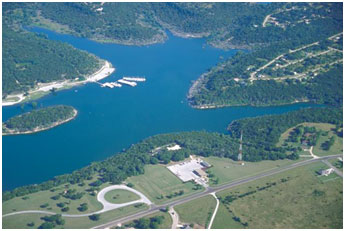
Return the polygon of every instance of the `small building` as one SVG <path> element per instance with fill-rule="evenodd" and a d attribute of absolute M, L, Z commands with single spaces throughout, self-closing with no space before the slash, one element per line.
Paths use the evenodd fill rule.
<path fill-rule="evenodd" d="M 180 145 L 176 144 L 176 145 L 168 147 L 167 148 L 168 151 L 172 151 L 179 150 L 181 149 Z"/>
<path fill-rule="evenodd" d="M 196 169 L 192 172 L 198 176 L 203 178 L 207 177 L 207 173 L 203 170 L 201 169 Z"/>
<path fill-rule="evenodd" d="M 322 176 L 327 176 L 334 172 L 334 169 L 332 168 L 328 168 L 330 169 L 323 169 L 319 171 L 319 174 Z"/>
<path fill-rule="evenodd" d="M 204 161 L 200 162 L 200 164 L 206 168 L 210 168 L 212 166 L 210 164 Z"/>

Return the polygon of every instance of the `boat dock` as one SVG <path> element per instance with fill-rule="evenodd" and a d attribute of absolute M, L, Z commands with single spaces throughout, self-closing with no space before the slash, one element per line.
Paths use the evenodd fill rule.
<path fill-rule="evenodd" d="M 114 88 L 115 87 L 122 87 L 122 84 L 125 84 L 133 87 L 137 86 L 137 82 L 142 82 L 146 81 L 146 78 L 142 77 L 123 77 L 123 78 L 118 80 L 114 82 L 109 82 L 101 83 L 96 81 L 94 82 L 98 84 L 102 87 Z"/>
<path fill-rule="evenodd" d="M 102 83 L 100 84 L 102 88 L 103 87 L 113 88 L 116 87 L 122 87 L 122 85 L 116 82 L 105 82 L 107 83 Z"/>
<path fill-rule="evenodd" d="M 122 79 L 118 80 L 118 82 L 125 84 L 126 84 L 133 87 L 137 86 L 137 83 L 136 82 L 132 82 Z"/>
<path fill-rule="evenodd" d="M 132 81 L 138 82 L 142 82 L 146 81 L 146 78 L 142 77 L 123 77 L 123 80 Z"/>

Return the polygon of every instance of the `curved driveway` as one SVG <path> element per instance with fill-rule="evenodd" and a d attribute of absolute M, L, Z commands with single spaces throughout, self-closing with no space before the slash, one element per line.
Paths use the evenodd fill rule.
<path fill-rule="evenodd" d="M 98 214 L 102 213 L 119 208 L 138 203 L 144 203 L 149 205 L 153 204 L 152 203 L 145 195 L 138 191 L 134 189 L 124 185 L 112 185 L 101 190 L 97 195 L 97 200 L 103 205 L 103 209 L 95 212 L 84 214 L 78 214 L 74 215 L 70 214 L 62 214 L 63 217 L 80 217 L 89 216 L 93 214 Z M 121 189 L 130 191 L 140 196 L 140 199 L 133 201 L 125 203 L 119 204 L 114 204 L 107 201 L 106 201 L 104 197 L 106 193 L 116 189 Z M 7 214 L 6 214 L 1 217 L 5 217 L 13 215 L 32 213 L 39 213 L 53 215 L 58 213 L 56 213 L 47 211 L 35 210 L 28 210 L 24 211 L 20 211 Z"/>

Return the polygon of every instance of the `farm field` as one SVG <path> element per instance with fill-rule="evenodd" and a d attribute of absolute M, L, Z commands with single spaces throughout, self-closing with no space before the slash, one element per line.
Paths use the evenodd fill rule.
<path fill-rule="evenodd" d="M 273 169 L 294 163 L 301 160 L 296 161 L 287 159 L 283 160 L 270 161 L 250 162 L 245 162 L 245 165 L 242 166 L 237 162 L 227 158 L 213 157 L 208 157 L 203 159 L 213 166 L 207 170 L 211 173 L 215 175 L 210 181 L 210 185 L 219 185 L 235 180 L 253 175 Z M 219 178 L 218 184 L 215 184 L 214 179 Z"/>
<path fill-rule="evenodd" d="M 145 174 L 136 176 L 130 177 L 125 182 L 131 183 L 135 186 L 133 188 L 141 192 L 156 204 L 159 204 L 176 199 L 179 199 L 184 196 L 200 191 L 201 190 L 193 190 L 194 184 L 191 182 L 184 183 L 172 173 L 163 165 L 146 165 L 145 168 Z M 183 189 L 183 195 L 175 197 L 169 198 L 167 196 L 177 193 Z"/>
<path fill-rule="evenodd" d="M 54 227 L 59 229 L 64 228 L 76 229 L 91 228 L 95 226 L 109 222 L 114 219 L 124 217 L 129 215 L 143 210 L 148 209 L 148 205 L 142 204 L 139 208 L 135 207 L 135 205 L 128 206 L 107 212 L 101 214 L 99 221 L 94 221 L 90 220 L 88 216 L 84 217 L 76 218 L 71 218 L 63 217 L 65 224 Z M 2 222 L 3 228 L 8 229 L 16 228 L 27 229 L 37 229 L 44 221 L 40 219 L 46 215 L 42 214 L 19 214 L 21 215 L 16 215 L 3 218 Z M 26 224 L 34 222 L 34 226 L 31 227 Z"/>
<path fill-rule="evenodd" d="M 183 223 L 196 224 L 201 228 L 207 228 L 209 222 L 216 206 L 216 200 L 213 196 L 209 195 L 207 195 L 207 196 L 193 200 L 191 201 L 174 207 L 175 211 L 178 213 L 180 221 L 181 222 Z"/>
<path fill-rule="evenodd" d="M 328 176 L 318 176 L 317 170 L 328 168 L 325 164 L 319 162 L 313 164 L 301 167 L 259 180 L 217 193 L 217 196 L 221 198 L 221 205 L 213 224 L 212 228 L 223 228 L 227 227 L 238 228 L 307 228 L 311 229 L 316 228 L 343 228 L 343 212 L 342 208 L 343 200 L 342 179 L 333 173 Z"/>
<path fill-rule="evenodd" d="M 73 185 L 69 184 L 59 186 L 54 188 L 50 190 L 41 191 L 27 195 L 28 196 L 18 197 L 14 198 L 7 201 L 3 202 L 2 212 L 5 214 L 17 211 L 28 210 L 38 210 L 49 211 L 59 213 L 76 214 L 80 214 L 94 212 L 102 209 L 102 204 L 97 201 L 96 195 L 95 191 L 91 190 L 95 193 L 93 196 L 92 192 L 85 191 L 92 188 L 89 184 L 95 181 L 96 178 L 93 179 L 84 181 L 84 184 L 77 184 Z M 66 190 L 76 190 L 76 193 L 84 193 L 84 195 L 79 199 L 72 200 L 74 199 L 65 198 L 63 195 Z M 78 208 L 82 203 L 87 203 L 88 207 L 87 211 L 79 211 Z M 110 185 L 107 183 L 102 185 L 98 188 L 100 190 Z M 66 207 L 70 209 L 65 212 L 61 209 Z M 63 208 L 58 206 L 59 202 L 64 204 Z M 57 196 L 57 198 L 53 199 L 54 196 Z"/>
<path fill-rule="evenodd" d="M 106 193 L 105 196 L 104 196 L 107 201 L 111 203 L 118 204 L 124 203 L 137 200 L 141 198 L 136 194 L 127 190 L 117 189 L 116 189 Z"/>

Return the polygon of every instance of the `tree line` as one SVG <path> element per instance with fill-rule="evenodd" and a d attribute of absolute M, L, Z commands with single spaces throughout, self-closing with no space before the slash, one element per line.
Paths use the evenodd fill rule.
<path fill-rule="evenodd" d="M 240 130 L 242 130 L 244 143 L 243 148 L 243 160 L 250 161 L 273 160 L 288 158 L 293 159 L 298 158 L 298 155 L 287 155 L 284 148 L 274 146 L 278 141 L 281 134 L 291 127 L 293 127 L 303 122 L 319 122 L 335 124 L 342 126 L 342 108 L 310 108 L 279 115 L 265 116 L 238 120 L 233 122 L 229 126 L 229 135 L 220 133 L 201 131 L 175 133 L 156 135 L 148 138 L 136 144 L 131 145 L 128 149 L 99 162 L 94 162 L 83 168 L 75 171 L 70 174 L 59 175 L 50 180 L 40 184 L 23 186 L 10 191 L 3 192 L 3 200 L 8 200 L 12 198 L 43 190 L 48 190 L 59 185 L 68 183 L 73 184 L 81 183 L 85 180 L 91 180 L 96 173 L 98 175 L 97 186 L 107 182 L 114 184 L 121 184 L 127 177 L 144 174 L 144 165 L 163 163 L 169 163 L 172 159 L 175 153 L 179 153 L 180 151 L 162 152 L 164 158 L 157 155 L 152 155 L 152 150 L 167 144 L 175 143 L 181 146 L 185 156 L 193 154 L 206 157 L 213 156 L 228 158 L 236 160 L 238 155 Z"/>

